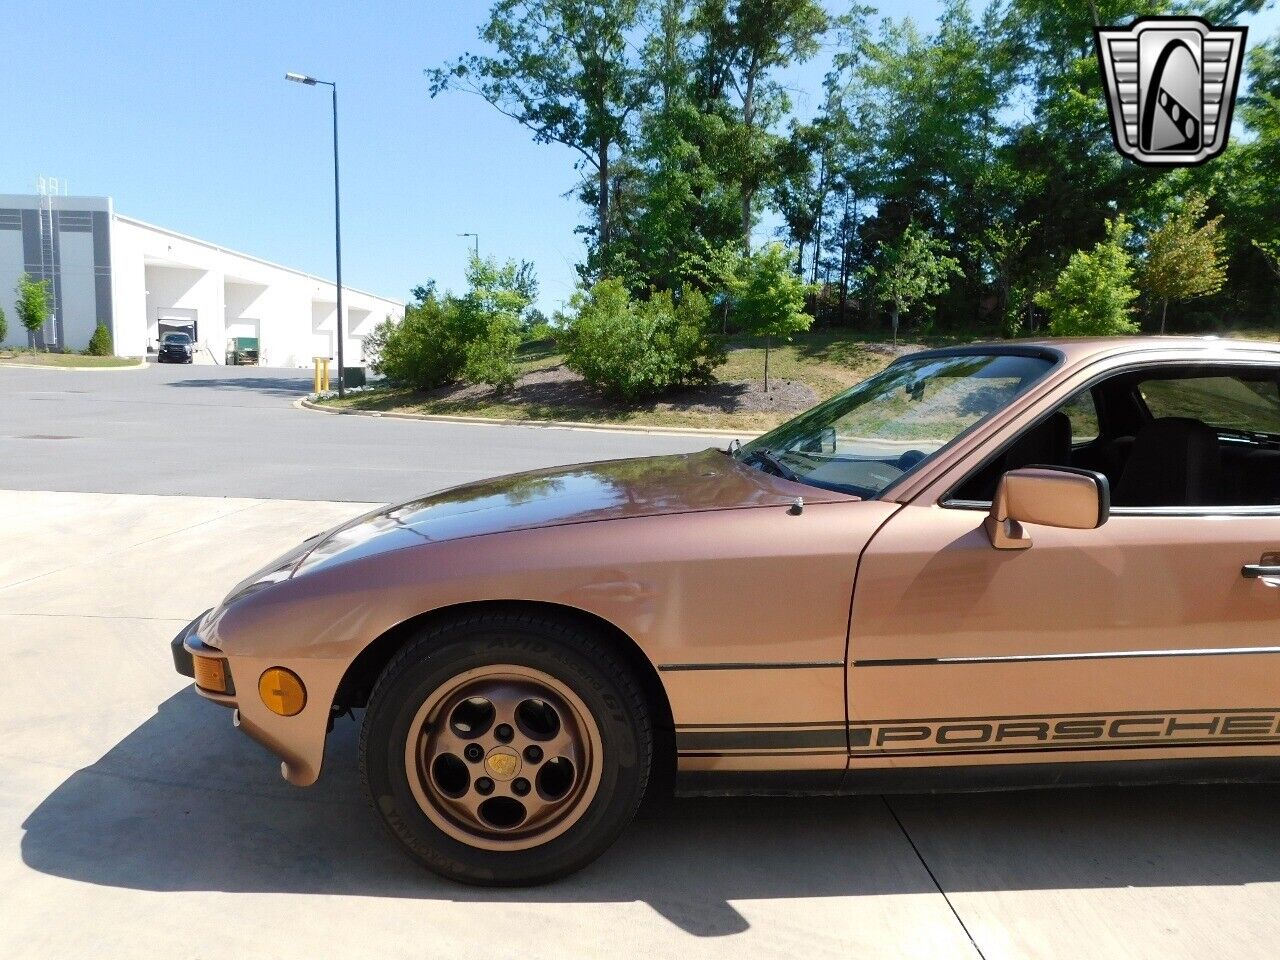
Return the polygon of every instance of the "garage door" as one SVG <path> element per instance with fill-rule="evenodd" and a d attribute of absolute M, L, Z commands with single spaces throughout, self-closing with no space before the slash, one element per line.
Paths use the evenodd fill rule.
<path fill-rule="evenodd" d="M 229 322 L 226 327 L 226 338 L 247 338 L 260 339 L 260 320 L 242 318 L 237 320 Z"/>

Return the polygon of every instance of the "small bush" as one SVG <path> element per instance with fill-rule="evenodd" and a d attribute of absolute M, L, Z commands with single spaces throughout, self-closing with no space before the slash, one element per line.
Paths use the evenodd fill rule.
<path fill-rule="evenodd" d="M 364 352 L 370 369 L 392 381 L 421 390 L 428 390 L 456 380 L 461 374 L 466 358 L 465 346 L 460 335 L 458 305 L 450 298 L 440 298 L 431 290 L 423 290 L 419 299 L 406 307 L 404 318 L 398 322 L 389 317 L 377 326 L 364 340 Z"/>
<path fill-rule="evenodd" d="M 105 357 L 113 355 L 113 347 L 111 334 L 109 328 L 103 323 L 98 323 L 85 351 L 88 355 Z"/>
<path fill-rule="evenodd" d="M 724 361 L 724 347 L 710 325 L 710 307 L 701 293 L 686 285 L 677 297 L 667 291 L 653 293 L 647 301 L 633 301 L 623 280 L 607 279 L 575 295 L 571 303 L 573 314 L 558 340 L 565 346 L 567 366 L 612 396 L 628 400 L 656 394 L 675 385 L 709 381 L 715 366 Z"/>
<path fill-rule="evenodd" d="M 521 343 L 521 330 L 517 317 L 509 315 L 494 314 L 487 317 L 467 344 L 463 369 L 463 379 L 470 383 L 489 385 L 499 392 L 510 389 L 514 384 L 518 374 L 515 358 Z"/>
<path fill-rule="evenodd" d="M 492 260 L 473 257 L 468 270 L 468 291 L 463 297 L 436 294 L 434 282 L 414 289 L 415 301 L 407 306 L 403 320 L 398 323 L 389 317 L 364 338 L 364 353 L 371 369 L 389 380 L 425 391 L 460 380 L 492 386 L 497 392 L 511 388 L 519 374 L 516 359 L 525 323 L 525 312 L 538 291 L 531 264 L 510 261 L 500 266 Z"/>

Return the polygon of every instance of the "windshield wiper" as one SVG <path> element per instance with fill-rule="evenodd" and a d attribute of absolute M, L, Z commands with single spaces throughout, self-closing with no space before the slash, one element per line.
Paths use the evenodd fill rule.
<path fill-rule="evenodd" d="M 785 464 L 770 450 L 766 448 L 757 448 L 750 451 L 745 460 L 758 459 L 783 478 L 795 482 L 803 482 L 795 472 Z"/>

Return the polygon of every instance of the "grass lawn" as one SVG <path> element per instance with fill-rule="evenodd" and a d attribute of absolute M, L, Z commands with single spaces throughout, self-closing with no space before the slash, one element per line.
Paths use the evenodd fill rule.
<path fill-rule="evenodd" d="M 79 354 L 13 351 L 0 351 L 0 365 L 9 364 L 35 365 L 57 367 L 91 367 L 114 368 L 137 366 L 137 358 L 91 356 Z"/>
<path fill-rule="evenodd" d="M 754 403 L 746 403 L 744 382 L 763 378 L 764 350 L 758 342 L 731 342 L 726 362 L 715 371 L 720 383 L 640 403 L 622 404 L 609 400 L 562 370 L 562 356 L 546 345 L 533 345 L 522 350 L 519 361 L 521 377 L 515 388 L 504 396 L 482 388 L 444 389 L 424 393 L 401 388 L 382 388 L 322 402 L 330 406 L 373 411 L 472 416 L 500 419 L 553 420 L 672 427 L 689 427 L 760 433 L 792 417 L 795 413 L 876 373 L 903 351 L 963 342 L 957 339 L 903 337 L 896 349 L 879 337 L 834 330 L 818 330 L 770 350 L 770 379 L 780 401 L 773 410 L 761 402 L 757 386 Z M 1250 329 L 1233 332 L 1227 336 L 1259 340 L 1278 340 L 1278 331 Z"/>

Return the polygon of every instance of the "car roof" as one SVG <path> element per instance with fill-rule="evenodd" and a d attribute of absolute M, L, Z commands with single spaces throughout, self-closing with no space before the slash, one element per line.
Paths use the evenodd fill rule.
<path fill-rule="evenodd" d="M 998 354 L 1033 356 L 1046 356 L 1062 360 L 1071 365 L 1083 360 L 1129 353 L 1169 350 L 1203 350 L 1206 359 L 1225 359 L 1247 355 L 1280 357 L 1280 341 L 1251 340 L 1205 336 L 1119 336 L 1111 337 L 1049 338 L 969 343 L 958 346 L 933 349 L 905 354 L 901 359 L 915 359 L 933 356 L 951 356 L 987 352 Z"/>

